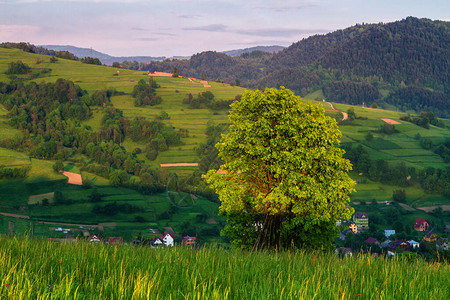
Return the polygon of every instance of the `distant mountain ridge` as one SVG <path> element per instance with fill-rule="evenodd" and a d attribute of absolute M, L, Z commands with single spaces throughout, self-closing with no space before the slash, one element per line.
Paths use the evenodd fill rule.
<path fill-rule="evenodd" d="M 89 57 L 98 58 L 103 64 L 108 65 L 112 65 L 113 62 L 117 62 L 122 63 L 120 62 L 128 61 L 132 62 L 135 61 L 139 63 L 149 63 L 152 61 L 158 61 L 163 60 L 167 57 L 163 56 L 162 57 L 142 56 L 135 56 L 119 57 L 113 56 L 94 50 L 90 48 L 82 48 L 69 45 L 39 45 L 42 47 L 50 50 L 59 51 L 68 51 L 72 53 L 76 56 L 80 58 Z"/>

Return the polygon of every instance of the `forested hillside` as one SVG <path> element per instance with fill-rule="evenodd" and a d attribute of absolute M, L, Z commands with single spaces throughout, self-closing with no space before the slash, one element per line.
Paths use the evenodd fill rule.
<path fill-rule="evenodd" d="M 243 54 L 237 57 L 231 57 L 224 54 L 210 51 L 196 54 L 189 60 L 168 60 L 146 64 L 141 64 L 139 68 L 152 71 L 173 71 L 176 67 L 183 75 L 227 82 L 253 88 L 286 86 L 303 96 L 314 91 L 321 90 L 328 101 L 356 104 L 370 104 L 374 102 L 380 105 L 394 105 L 401 110 L 422 111 L 432 111 L 442 117 L 449 117 L 449 63 L 450 51 L 448 46 L 450 39 L 448 22 L 409 17 L 403 20 L 391 23 L 367 24 L 360 24 L 324 35 L 317 35 L 302 40 L 275 54 L 265 53 L 259 51 Z M 413 98 L 404 96 L 410 94 L 411 88 L 420 95 Z"/>

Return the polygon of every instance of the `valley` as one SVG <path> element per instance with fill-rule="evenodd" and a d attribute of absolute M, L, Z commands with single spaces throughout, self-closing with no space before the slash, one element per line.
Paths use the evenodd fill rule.
<path fill-rule="evenodd" d="M 19 50 L 0 48 L 0 81 L 7 83 L 12 79 L 5 74 L 9 63 L 20 60 L 33 68 L 31 74 L 19 75 L 14 79 L 26 83 L 33 81 L 39 84 L 55 84 L 59 78 L 71 81 L 92 96 L 98 91 L 116 90 L 103 105 L 89 105 L 90 117 L 76 122 L 75 127 L 94 134 L 105 131 L 104 115 L 108 108 L 120 110 L 121 141 L 116 143 L 123 152 L 149 168 L 154 180 L 150 187 L 142 189 L 143 176 L 135 171 L 123 171 L 109 163 L 100 163 L 78 146 L 65 147 L 66 158 L 38 158 L 21 146 L 0 148 L 0 165 L 9 168 L 29 168 L 27 175 L 24 179 L 1 179 L 0 232 L 58 238 L 82 236 L 81 223 L 90 228 L 89 233 L 97 231 L 106 237 L 118 235 L 129 241 L 140 235 L 150 239 L 168 229 L 176 233 L 178 239 L 186 235 L 198 235 L 200 242 L 228 243 L 219 233 L 226 221 L 219 215 L 219 202 L 201 180 L 200 175 L 215 164 L 216 154 L 205 145 L 217 142 L 207 131 L 228 124 L 226 103 L 231 103 L 246 90 L 242 87 L 209 81 L 207 88 L 199 79 L 165 76 L 151 76 L 158 86 L 155 91 L 163 102 L 152 106 L 135 106 L 133 90 L 140 80 L 149 81 L 150 77 L 147 72 L 84 64 L 76 61 L 60 59 L 52 64 L 48 56 L 25 53 Z M 445 143 L 449 135 L 450 120 L 442 119 L 443 127 L 431 126 L 427 129 L 401 119 L 406 113 L 396 111 L 338 103 L 323 103 L 323 92 L 318 90 L 304 96 L 304 100 L 323 104 L 327 114 L 337 120 L 342 133 L 341 144 L 346 149 L 363 149 L 366 162 L 355 162 L 351 177 L 359 183 L 351 196 L 356 212 L 366 212 L 363 203 L 391 201 L 396 190 L 403 190 L 406 196 L 402 201 L 414 210 L 404 210 L 405 218 L 401 223 L 406 226 L 417 217 L 429 218 L 436 224 L 449 224 L 450 214 L 447 210 L 448 198 L 441 193 L 425 190 L 421 185 L 424 169 L 440 170 L 450 165 L 435 151 L 437 146 Z M 180 142 L 157 151 L 156 157 L 150 157 L 144 152 L 149 146 L 145 139 L 131 139 L 127 125 L 137 117 L 163 124 L 179 135 Z M 413 176 L 409 181 L 400 183 L 376 180 L 368 161 L 382 160 L 394 171 L 400 164 L 407 170 L 404 177 Z M 24 130 L 11 126 L 8 120 L 9 111 L 4 104 L 0 106 L 0 137 L 2 141 L 24 138 Z M 82 175 L 82 185 L 67 184 L 67 178 L 53 169 L 57 161 L 62 161 L 63 171 Z M 217 106 L 187 104 L 186 99 L 192 94 L 193 99 L 210 91 Z M 48 229 L 50 225 L 43 222 L 51 222 L 72 230 L 69 234 Z M 443 207 L 439 215 L 425 213 L 427 207 Z M 428 139 L 434 146 L 424 150 L 420 139 Z M 378 229 L 388 229 L 393 225 L 383 220 Z M 394 120 L 396 124 L 386 129 L 384 119 Z M 113 182 L 113 173 L 123 177 L 117 182 Z M 204 158 L 210 155 L 214 156 L 211 161 Z M 50 73 L 40 73 L 46 69 L 51 69 Z M 200 147 L 209 153 L 199 152 Z M 16 218 L 10 214 L 25 216 Z"/>

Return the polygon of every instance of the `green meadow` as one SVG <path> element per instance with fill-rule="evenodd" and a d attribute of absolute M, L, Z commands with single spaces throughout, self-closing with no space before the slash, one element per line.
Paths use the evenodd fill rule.
<path fill-rule="evenodd" d="M 45 240 L 22 238 L 12 238 L 1 236 L 0 241 L 0 298 L 5 299 L 448 299 L 450 295 L 450 266 L 445 263 L 428 263 L 412 255 L 404 255 L 394 259 L 378 258 L 368 255 L 341 258 L 331 253 L 310 253 L 302 251 L 263 253 L 255 253 L 206 247 L 198 250 L 176 247 L 172 249 L 153 249 L 145 247 L 114 246 L 82 242 L 62 243 Z"/>

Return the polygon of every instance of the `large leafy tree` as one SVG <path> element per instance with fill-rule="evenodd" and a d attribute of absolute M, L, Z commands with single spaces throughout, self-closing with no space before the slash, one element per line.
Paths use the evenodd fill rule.
<path fill-rule="evenodd" d="M 320 247 L 330 243 L 335 235 L 335 223 L 338 218 L 349 218 L 352 212 L 351 208 L 346 207 L 355 183 L 348 175 L 351 165 L 349 160 L 343 158 L 344 151 L 337 147 L 341 134 L 334 119 L 325 116 L 322 105 L 305 104 L 289 90 L 281 86 L 281 90 L 267 89 L 263 92 L 257 90 L 244 92 L 240 101 L 232 104 L 229 118 L 232 124 L 227 132 L 216 146 L 225 164 L 217 170 L 210 170 L 205 177 L 207 182 L 216 190 L 221 201 L 221 213 L 228 217 L 228 224 L 224 231 L 232 241 L 244 247 L 256 249 L 265 249 L 294 246 L 299 247 Z"/>

